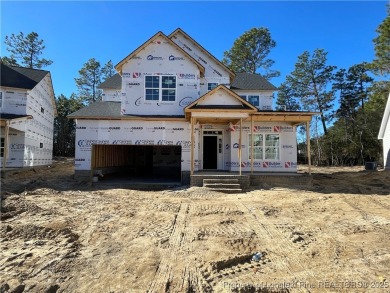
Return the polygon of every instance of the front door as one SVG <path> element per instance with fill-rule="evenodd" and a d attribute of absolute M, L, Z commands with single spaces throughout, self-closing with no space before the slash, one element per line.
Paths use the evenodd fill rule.
<path fill-rule="evenodd" d="M 204 136 L 203 141 L 203 169 L 217 169 L 217 136 Z"/>
<path fill-rule="evenodd" d="M 222 149 L 223 151 L 222 145 L 223 147 L 222 140 L 222 131 L 204 131 L 203 136 L 203 169 L 220 170 L 223 168 L 223 156 Z"/>

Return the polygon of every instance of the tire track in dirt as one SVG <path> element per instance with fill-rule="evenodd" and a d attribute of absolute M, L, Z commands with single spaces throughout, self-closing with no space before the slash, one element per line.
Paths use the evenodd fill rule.
<path fill-rule="evenodd" d="M 305 284 L 316 285 L 318 280 L 312 271 L 306 269 L 305 264 L 310 261 L 306 256 L 296 253 L 297 249 L 292 240 L 288 238 L 286 234 L 278 226 L 271 223 L 264 216 L 262 212 L 246 203 L 247 204 L 241 203 L 238 204 L 242 209 L 248 215 L 247 220 L 257 235 L 261 235 L 267 244 L 272 245 L 272 254 L 269 258 L 279 272 L 284 273 L 291 281 L 293 279 L 305 282 Z M 310 289 L 303 286 L 294 288 L 294 292 L 310 292 Z M 324 288 L 324 292 L 328 291 Z"/>
<path fill-rule="evenodd" d="M 383 229 L 390 234 L 390 219 L 383 216 L 384 215 L 388 215 L 388 207 L 382 205 L 382 203 L 376 201 L 375 199 L 371 198 L 364 197 L 363 202 L 364 200 L 364 208 L 362 205 L 362 198 L 359 198 L 359 203 L 355 200 L 344 195 L 343 197 L 343 201 L 361 215 L 364 221 L 375 228 Z"/>
<path fill-rule="evenodd" d="M 176 271 L 178 269 L 171 266 L 176 263 L 177 263 L 181 253 L 181 248 L 184 236 L 184 229 L 189 207 L 189 203 L 182 203 L 174 221 L 171 235 L 170 236 L 168 242 L 169 249 L 167 249 L 166 253 L 161 255 L 161 260 L 156 271 L 154 279 L 148 288 L 147 292 L 171 292 L 173 288 L 183 287 L 183 278 L 180 283 L 177 279 L 178 275 Z M 186 275 L 186 272 L 183 273 Z"/>

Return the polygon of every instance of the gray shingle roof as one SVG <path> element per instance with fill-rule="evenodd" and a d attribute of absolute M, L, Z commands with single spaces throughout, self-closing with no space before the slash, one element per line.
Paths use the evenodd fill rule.
<path fill-rule="evenodd" d="M 122 117 L 121 112 L 121 102 L 95 102 L 68 115 L 69 118 L 88 117 L 111 118 L 120 118 Z"/>
<path fill-rule="evenodd" d="M 231 89 L 248 90 L 277 90 L 277 88 L 268 81 L 265 78 L 258 74 L 244 73 L 237 73 L 230 87 Z"/>
<path fill-rule="evenodd" d="M 118 72 L 117 74 L 113 75 L 112 77 L 108 78 L 102 83 L 98 85 L 98 88 L 103 89 L 121 89 L 121 77 Z"/>
<path fill-rule="evenodd" d="M 0 120 L 11 120 L 15 119 L 29 117 L 33 117 L 30 115 L 24 115 L 16 114 L 4 113 L 0 113 Z"/>
<path fill-rule="evenodd" d="M 19 67 L 6 65 L 1 62 L 1 68 L 0 72 L 1 78 L 1 86 L 11 87 L 18 88 L 27 89 L 31 89 L 35 87 L 49 72 L 49 71 L 34 69 Z"/>
<path fill-rule="evenodd" d="M 116 102 L 108 101 L 106 102 L 96 102 L 89 105 L 83 108 L 82 108 L 75 112 L 68 115 L 67 117 L 72 119 L 79 118 L 89 118 L 94 117 L 92 118 L 111 119 L 122 119 L 126 117 L 137 117 L 160 118 L 184 118 L 184 115 L 121 115 L 121 102 Z"/>

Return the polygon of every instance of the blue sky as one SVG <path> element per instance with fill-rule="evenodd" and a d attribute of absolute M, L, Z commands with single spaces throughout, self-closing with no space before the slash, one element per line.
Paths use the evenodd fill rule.
<path fill-rule="evenodd" d="M 267 27 L 277 44 L 269 57 L 275 61 L 274 69 L 281 71 L 281 76 L 270 81 L 278 87 L 293 69 L 299 55 L 306 50 L 311 52 L 317 48 L 324 48 L 328 53 L 328 64 L 345 68 L 363 61 L 371 61 L 374 57 L 374 48 L 372 40 L 376 37 L 376 29 L 386 16 L 386 1 L 348 1 L 344 2 L 328 1 L 323 2 L 315 1 L 283 2 L 245 1 L 171 1 L 167 2 L 137 1 L 74 1 L 48 1 L 44 2 L 30 1 L 1 1 L 1 56 L 8 56 L 4 42 L 5 35 L 36 32 L 46 45 L 44 57 L 53 60 L 54 64 L 44 69 L 51 70 L 56 95 L 63 94 L 69 97 L 72 92 L 77 92 L 74 80 L 85 62 L 94 57 L 104 65 L 110 58 L 115 65 L 158 31 L 168 34 L 180 27 L 197 41 L 218 59 L 222 59 L 224 51 L 229 50 L 240 35 L 254 27 Z"/>

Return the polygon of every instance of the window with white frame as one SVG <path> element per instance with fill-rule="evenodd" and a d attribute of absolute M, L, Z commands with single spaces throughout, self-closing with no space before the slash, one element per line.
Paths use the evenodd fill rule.
<path fill-rule="evenodd" d="M 218 85 L 218 83 L 208 83 L 208 91 L 210 91 L 217 87 Z"/>
<path fill-rule="evenodd" d="M 253 105 L 258 107 L 259 105 L 259 96 L 257 95 L 248 95 L 247 100 L 247 101 Z"/>
<path fill-rule="evenodd" d="M 176 76 L 145 76 L 145 101 L 155 101 L 172 102 L 176 100 Z"/>
<path fill-rule="evenodd" d="M 3 137 L 1 137 L 0 142 L 0 157 L 4 157 L 5 140 L 5 138 Z"/>
<path fill-rule="evenodd" d="M 249 152 L 248 156 L 250 160 L 252 157 L 252 138 L 253 140 L 253 156 L 254 160 L 280 160 L 280 138 L 279 134 L 249 134 L 249 143 L 248 152 Z"/>

